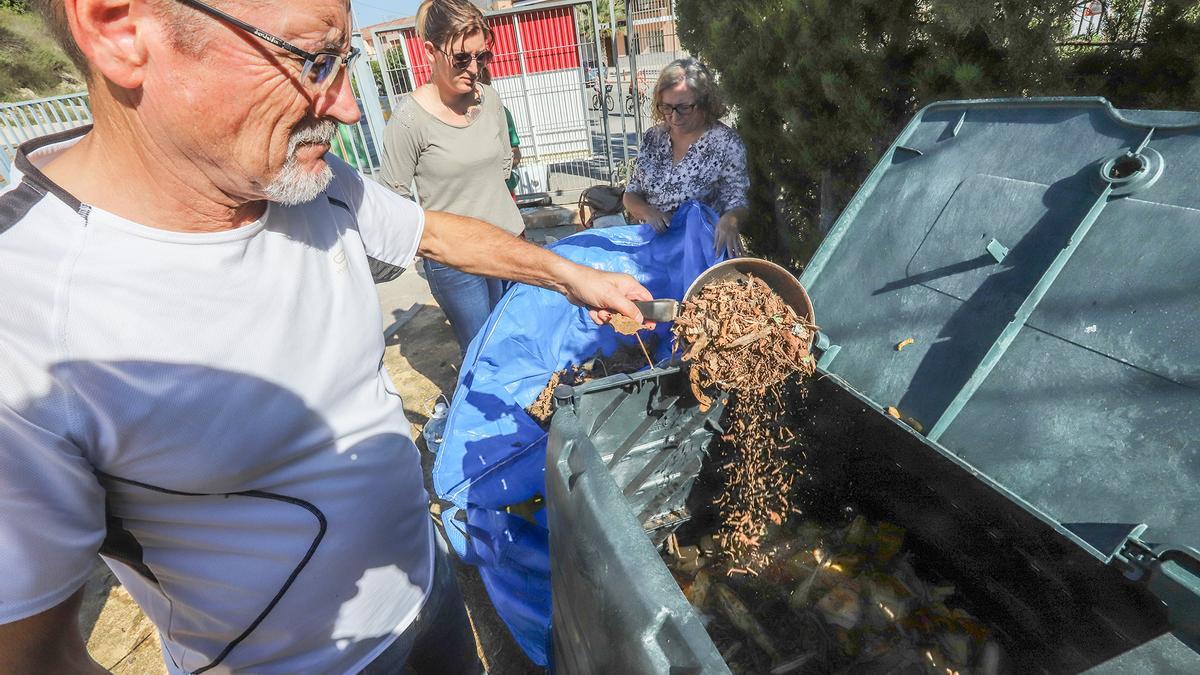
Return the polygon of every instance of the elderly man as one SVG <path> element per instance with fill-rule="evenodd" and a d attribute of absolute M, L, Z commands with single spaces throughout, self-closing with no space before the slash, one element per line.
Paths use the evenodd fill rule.
<path fill-rule="evenodd" d="M 406 661 L 424 671 L 477 669 L 462 607 L 433 535 L 418 456 L 397 393 L 382 364 L 384 345 L 372 278 L 394 274 L 419 254 L 466 271 L 556 288 L 604 322 L 612 310 L 641 320 L 630 300 L 650 297 L 634 279 L 578 266 L 479 221 L 421 210 L 356 173 L 327 153 L 336 122 L 354 124 L 360 117 L 348 78 L 350 16 L 344 0 L 43 0 L 45 15 L 88 78 L 95 127 L 28 142 L 15 160 L 19 185 L 0 196 L 0 600 L 0 672 L 84 672 L 100 669 L 87 656 L 76 624 L 79 591 L 99 551 L 157 626 L 171 672 L 348 672 L 402 668 Z"/>

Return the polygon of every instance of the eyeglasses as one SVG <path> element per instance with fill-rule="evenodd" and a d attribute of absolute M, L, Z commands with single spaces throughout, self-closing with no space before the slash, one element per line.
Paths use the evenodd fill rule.
<path fill-rule="evenodd" d="M 672 105 L 660 103 L 657 107 L 659 113 L 665 118 L 670 118 L 674 112 L 682 116 L 692 113 L 697 106 L 695 103 Z"/>
<path fill-rule="evenodd" d="M 268 43 L 282 49 L 303 60 L 304 64 L 301 73 L 301 80 L 313 93 L 322 94 L 327 91 L 332 83 L 336 82 L 343 69 L 349 69 L 360 54 L 360 50 L 352 46 L 347 54 L 329 51 L 311 52 L 302 49 L 272 34 L 253 26 L 199 0 L 178 0 L 179 2 L 227 23 Z"/>
<path fill-rule="evenodd" d="M 438 50 L 449 58 L 453 67 L 458 70 L 466 70 L 470 65 L 472 61 L 476 62 L 480 69 L 486 68 L 494 58 L 494 53 L 489 50 L 485 50 L 474 54 L 463 52 L 450 53 L 438 48 Z"/>

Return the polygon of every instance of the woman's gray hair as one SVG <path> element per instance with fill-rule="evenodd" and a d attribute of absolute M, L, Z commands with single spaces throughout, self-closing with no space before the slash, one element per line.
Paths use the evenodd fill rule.
<path fill-rule="evenodd" d="M 689 90 L 695 94 L 698 108 L 705 115 L 708 122 L 715 122 L 729 112 L 722 95 L 710 71 L 703 63 L 693 58 L 685 58 L 673 61 L 662 70 L 655 87 L 653 96 L 652 117 L 656 122 L 662 122 L 666 120 L 659 110 L 662 99 L 662 93 L 681 82 L 685 82 Z"/>

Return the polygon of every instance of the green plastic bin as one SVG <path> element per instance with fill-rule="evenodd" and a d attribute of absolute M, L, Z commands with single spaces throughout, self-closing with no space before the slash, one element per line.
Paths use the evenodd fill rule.
<path fill-rule="evenodd" d="M 924 108 L 903 132 L 845 210 L 801 278 L 821 316 L 819 401 L 857 420 L 827 430 L 836 435 L 851 425 L 874 441 L 845 467 L 855 485 L 871 485 L 875 510 L 903 525 L 944 564 L 944 573 L 995 607 L 989 620 L 1025 640 L 1044 672 L 1200 672 L 1200 458 L 1200 130 L 1200 113 L 1116 110 L 1104 100 L 1076 98 L 947 102 Z M 618 446 L 671 453 L 670 443 L 650 443 L 643 422 L 686 378 L 675 368 L 592 384 L 587 391 L 564 391 L 552 427 L 547 461 L 556 665 L 561 672 L 726 672 L 702 624 L 673 583 L 641 521 L 601 459 Z M 593 400 L 621 396 L 625 412 L 600 420 Z M 685 392 L 666 407 L 672 419 L 687 419 L 695 404 Z M 922 432 L 882 413 L 893 405 Z M 668 423 L 654 429 L 660 440 L 674 436 Z"/>

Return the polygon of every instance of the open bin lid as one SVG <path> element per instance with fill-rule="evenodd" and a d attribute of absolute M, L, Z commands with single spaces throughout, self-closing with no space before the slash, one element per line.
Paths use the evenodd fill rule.
<path fill-rule="evenodd" d="M 823 369 L 881 408 L 895 407 L 934 448 L 975 472 L 1107 562 L 1120 553 L 1130 537 L 1184 547 L 1200 547 L 1200 113 L 1120 111 L 1098 97 L 948 102 L 927 107 L 909 124 L 847 207 L 801 277 L 817 308 Z"/>

